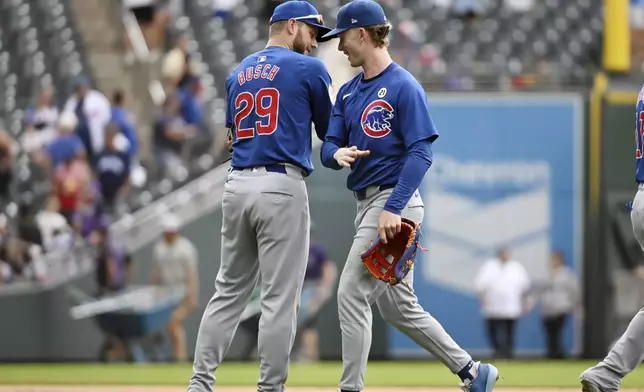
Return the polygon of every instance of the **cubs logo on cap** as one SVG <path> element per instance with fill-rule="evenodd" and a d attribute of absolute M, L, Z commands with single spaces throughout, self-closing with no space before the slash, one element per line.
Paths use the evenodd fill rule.
<path fill-rule="evenodd" d="M 335 38 L 343 32 L 351 28 L 374 26 L 387 23 L 387 19 L 383 9 L 378 3 L 372 0 L 354 0 L 341 7 L 337 15 L 337 20 L 336 27 L 323 37 L 326 40 Z"/>
<path fill-rule="evenodd" d="M 332 30 L 328 27 L 324 26 L 324 22 L 323 17 L 315 7 L 306 1 L 295 0 L 285 2 L 276 7 L 269 23 L 272 24 L 280 21 L 293 19 L 318 28 L 317 41 L 322 42 L 327 41 L 332 38 L 324 38 L 324 36 Z"/>

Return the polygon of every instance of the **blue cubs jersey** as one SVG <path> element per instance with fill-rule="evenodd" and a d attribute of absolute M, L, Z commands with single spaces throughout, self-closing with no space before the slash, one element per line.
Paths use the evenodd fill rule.
<path fill-rule="evenodd" d="M 644 183 L 644 161 L 643 157 L 644 151 L 644 88 L 643 86 L 639 94 L 636 109 L 636 127 L 635 132 L 636 154 L 636 181 L 639 183 Z"/>
<path fill-rule="evenodd" d="M 428 139 L 432 141 L 438 137 L 438 133 L 430 116 L 425 91 L 410 73 L 396 63 L 392 64 L 376 77 L 365 80 L 362 72 L 340 88 L 333 109 L 326 140 L 340 147 L 355 146 L 361 150 L 370 150 L 370 155 L 356 160 L 347 179 L 347 186 L 350 190 L 357 191 L 373 185 L 395 185 L 404 166 L 407 150 L 416 142 Z"/>
<path fill-rule="evenodd" d="M 270 47 L 246 57 L 226 79 L 227 100 L 226 126 L 232 129 L 233 139 L 232 167 L 243 168 L 288 163 L 301 167 L 309 175 L 314 168 L 311 161 L 312 139 L 311 123 L 315 124 L 317 136 L 323 140 L 327 130 L 332 104 L 330 95 L 331 79 L 325 66 L 319 59 L 303 55 L 282 47 Z"/>

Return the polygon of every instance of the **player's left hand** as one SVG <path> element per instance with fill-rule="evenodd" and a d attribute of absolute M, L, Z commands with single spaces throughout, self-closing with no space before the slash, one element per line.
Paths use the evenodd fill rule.
<path fill-rule="evenodd" d="M 227 132 L 227 148 L 229 152 L 232 152 L 232 148 L 233 140 L 232 130 L 229 128 Z"/>
<path fill-rule="evenodd" d="M 385 210 L 381 214 L 379 219 L 378 230 L 378 234 L 381 241 L 385 244 L 387 244 L 388 239 L 392 239 L 397 234 L 401 231 L 401 219 L 400 215 L 395 214 Z"/>

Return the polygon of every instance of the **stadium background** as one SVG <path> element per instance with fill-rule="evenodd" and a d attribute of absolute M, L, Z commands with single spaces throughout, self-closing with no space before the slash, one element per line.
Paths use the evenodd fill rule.
<path fill-rule="evenodd" d="M 544 277 L 548 251 L 559 248 L 582 281 L 585 310 L 565 332 L 565 347 L 572 358 L 600 359 L 643 303 L 642 283 L 635 273 L 641 262 L 624 205 L 633 196 L 633 110 L 642 79 L 641 2 L 624 0 L 525 1 L 526 8 L 511 9 L 511 1 L 493 0 L 467 10 L 449 8 L 450 1 L 382 1 L 395 27 L 391 49 L 396 60 L 414 72 L 427 89 L 432 113 L 442 135 L 436 148 L 437 163 L 421 188 L 427 207 L 425 246 L 430 249 L 417 268 L 415 286 L 421 304 L 440 320 L 463 346 L 477 355 L 490 355 L 477 302 L 468 286 L 478 265 L 501 245 L 508 245 L 535 278 Z M 21 147 L 25 111 L 44 82 L 54 87 L 59 108 L 65 102 L 75 77 L 85 74 L 107 96 L 117 87 L 127 91 L 140 145 L 139 160 L 146 174 L 128 193 L 123 212 L 111 227 L 112 236 L 135 256 L 135 282 L 146 283 L 151 261 L 151 245 L 161 232 L 159 223 L 166 211 L 174 211 L 186 223 L 181 233 L 192 240 L 200 252 L 200 304 L 185 324 L 191 356 L 199 317 L 211 292 L 219 261 L 220 190 L 227 170 L 223 122 L 225 74 L 245 55 L 264 46 L 269 12 L 280 2 L 253 0 L 231 2 L 233 8 L 216 8 L 217 1 L 189 0 L 169 13 L 166 52 L 176 37 L 187 32 L 202 91 L 203 127 L 208 130 L 209 149 L 188 155 L 180 169 L 157 174 L 151 123 L 167 92 L 166 75 L 156 49 L 148 46 L 131 12 L 115 0 L 7 0 L 0 4 L 0 117 L 8 134 L 16 139 L 10 195 L 1 201 L 8 228 L 17 226 L 17 206 L 26 201 L 40 207 L 51 191 L 48 180 Z M 74 321 L 69 315 L 69 287 L 91 291 L 95 282 L 91 264 L 73 274 L 57 272 L 67 260 L 89 258 L 86 243 L 66 252 L 40 256 L 51 275 L 39 281 L 27 279 L 0 285 L 0 362 L 94 362 L 101 343 L 101 333 L 92 320 Z M 346 174 L 323 170 L 315 152 L 316 171 L 308 181 L 315 235 L 341 267 L 350 245 L 355 204 L 344 184 Z M 437 365 L 404 365 L 403 359 L 429 359 L 404 337 L 388 328 L 374 311 L 373 359 L 396 360 L 390 373 L 404 374 L 404 366 L 426 366 L 432 370 L 425 385 L 450 385 Z M 523 364 L 509 363 L 508 386 L 573 386 L 586 362 Z M 182 383 L 189 371 L 186 365 L 175 369 L 91 368 L 82 383 L 161 383 L 165 371 L 170 384 Z M 0 384 L 72 383 L 78 368 L 43 365 L 32 369 L 0 365 Z M 518 360 L 538 358 L 545 352 L 536 310 L 519 324 L 517 351 Z M 320 326 L 322 359 L 334 361 L 340 358 L 340 334 L 334 301 L 324 309 Z M 337 373 L 337 363 L 328 368 L 295 367 L 295 385 L 333 385 L 335 380 L 314 381 Z M 353 75 L 331 43 L 318 51 L 338 85 Z M 314 1 L 328 24 L 333 24 L 337 1 Z M 253 385 L 252 370 L 241 365 L 230 384 Z M 447 217 L 440 215 L 453 198 L 466 199 L 468 208 Z M 551 383 L 524 375 L 529 367 L 558 373 Z M 245 336 L 238 335 L 228 356 L 236 360 Z M 644 388 L 644 382 L 634 375 L 629 386 Z M 372 374 L 373 386 L 387 383 Z"/>

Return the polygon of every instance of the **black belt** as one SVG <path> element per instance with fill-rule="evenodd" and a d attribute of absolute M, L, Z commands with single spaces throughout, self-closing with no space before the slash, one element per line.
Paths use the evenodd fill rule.
<path fill-rule="evenodd" d="M 367 197 L 367 188 L 356 191 L 354 191 L 354 195 L 355 197 L 358 201 L 362 201 L 366 199 Z M 378 187 L 378 190 L 381 191 L 394 188 L 396 184 L 391 184 L 389 185 L 382 185 Z"/>
<path fill-rule="evenodd" d="M 283 174 L 287 174 L 286 166 L 283 164 L 270 164 L 272 165 L 260 166 L 258 167 L 264 167 L 267 172 L 270 172 Z M 232 168 L 233 171 L 242 171 L 247 168 L 233 167 Z"/>

